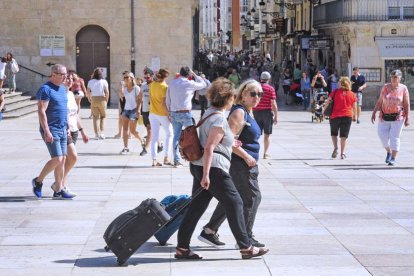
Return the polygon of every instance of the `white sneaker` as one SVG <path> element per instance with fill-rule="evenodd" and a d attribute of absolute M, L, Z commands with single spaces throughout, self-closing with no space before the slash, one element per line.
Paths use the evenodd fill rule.
<path fill-rule="evenodd" d="M 65 187 L 63 187 L 63 189 L 66 193 L 67 194 L 72 197 L 76 197 L 77 195 L 77 194 L 69 190 L 69 188 Z"/>
<path fill-rule="evenodd" d="M 265 153 L 263 157 L 263 159 L 267 159 L 271 158 L 271 155 L 267 153 Z"/>
<path fill-rule="evenodd" d="M 120 153 L 124 155 L 129 153 L 129 149 L 125 147 Z"/>
<path fill-rule="evenodd" d="M 102 132 L 99 136 L 99 139 L 104 140 L 105 140 L 105 136 Z"/>

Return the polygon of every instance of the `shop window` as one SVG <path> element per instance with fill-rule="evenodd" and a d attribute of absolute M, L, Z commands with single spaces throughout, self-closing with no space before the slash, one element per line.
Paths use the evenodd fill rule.
<path fill-rule="evenodd" d="M 403 10 L 404 11 L 403 16 L 404 19 L 414 19 L 414 7 L 404 7 Z"/>

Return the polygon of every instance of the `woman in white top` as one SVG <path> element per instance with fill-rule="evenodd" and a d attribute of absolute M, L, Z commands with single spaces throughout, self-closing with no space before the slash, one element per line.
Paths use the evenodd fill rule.
<path fill-rule="evenodd" d="M 102 69 L 98 68 L 94 70 L 93 77 L 88 83 L 87 88 L 87 97 L 91 104 L 91 110 L 93 117 L 93 125 L 95 133 L 95 139 L 105 139 L 104 130 L 104 126 L 106 115 L 107 103 L 109 99 L 109 90 L 107 81 L 103 78 Z"/>
<path fill-rule="evenodd" d="M 2 57 L 0 61 L 0 90 L 1 90 L 3 86 L 4 80 L 6 78 L 5 71 L 7 62 L 6 64 L 6 58 L 4 57 Z"/>
<path fill-rule="evenodd" d="M 144 142 L 141 136 L 136 130 L 137 120 L 140 115 L 140 110 L 137 108 L 140 104 L 140 89 L 135 80 L 134 74 L 132 72 L 128 72 L 124 74 L 124 80 L 125 84 L 119 92 L 119 98 L 125 98 L 125 106 L 122 115 L 123 140 L 124 146 L 123 151 L 122 149 L 121 154 L 125 154 L 129 153 L 128 142 L 128 132 L 129 132 L 140 141 L 143 146 Z"/>

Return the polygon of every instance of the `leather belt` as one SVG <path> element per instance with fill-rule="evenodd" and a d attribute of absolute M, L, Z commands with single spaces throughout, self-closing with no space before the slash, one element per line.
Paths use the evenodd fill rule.
<path fill-rule="evenodd" d="M 177 113 L 188 113 L 191 111 L 189 110 L 178 110 L 173 112 Z"/>

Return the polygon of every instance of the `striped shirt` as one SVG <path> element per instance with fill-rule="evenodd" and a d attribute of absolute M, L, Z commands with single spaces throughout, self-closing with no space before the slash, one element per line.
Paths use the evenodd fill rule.
<path fill-rule="evenodd" d="M 266 83 L 262 83 L 262 89 L 264 93 L 257 107 L 253 108 L 253 110 L 272 110 L 272 107 L 271 100 L 276 100 L 276 93 L 274 88 L 268 84 Z"/>

